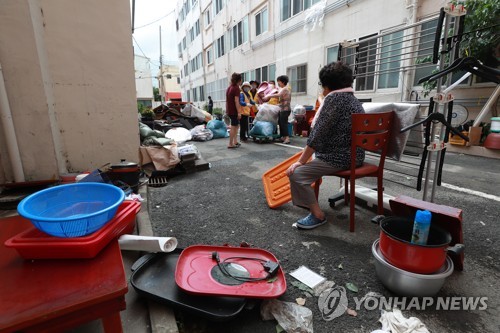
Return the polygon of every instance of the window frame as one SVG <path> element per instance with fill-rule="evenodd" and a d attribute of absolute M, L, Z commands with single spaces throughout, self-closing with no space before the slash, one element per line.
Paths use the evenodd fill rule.
<path fill-rule="evenodd" d="M 291 85 L 292 89 L 292 93 L 300 95 L 305 94 L 307 94 L 307 63 L 302 63 L 294 66 L 287 67 L 286 71 L 288 76 L 290 80 L 289 84 Z M 305 69 L 305 74 L 303 78 L 298 78 L 299 68 L 301 68 L 304 67 Z M 304 89 L 305 90 L 301 91 L 298 90 L 300 86 L 298 81 L 304 81 Z M 293 69 L 297 71 L 297 79 L 295 80 L 294 81 L 292 73 Z"/>
<path fill-rule="evenodd" d="M 365 36 L 359 38 L 358 42 L 358 46 L 356 47 L 355 66 L 356 71 L 354 72 L 355 78 L 354 83 L 355 91 L 360 92 L 375 92 L 376 80 L 375 69 L 377 65 L 377 56 L 378 38 L 372 39 L 379 34 L 377 33 L 369 35 Z M 366 42 L 368 43 L 367 47 L 367 51 L 361 51 L 366 53 L 366 61 L 361 62 L 359 49 L 365 46 L 361 45 Z M 360 82 L 359 80 L 361 76 L 364 79 L 365 85 L 364 89 L 359 89 Z M 372 84 L 371 89 L 367 89 L 366 84 L 372 78 Z M 364 63 L 362 67 L 366 71 L 360 74 L 360 64 Z M 370 67 L 373 67 L 373 74 L 369 74 L 363 75 L 365 73 L 370 73 Z M 372 48 L 374 40 L 375 46 L 374 51 Z"/>
<path fill-rule="evenodd" d="M 374 86 L 375 91 L 382 91 L 399 90 L 401 83 L 402 85 L 401 79 L 402 53 L 404 46 L 405 41 L 405 37 L 404 30 L 400 30 L 384 35 L 377 38 L 377 48 L 378 50 L 376 66 L 376 75 L 375 79 Z M 379 87 L 382 78 L 387 75 L 389 76 L 393 75 L 397 75 L 397 83 L 395 87 L 391 86 L 392 87 Z M 392 38 L 388 41 L 390 46 L 399 44 L 399 49 L 394 50 L 390 49 L 385 52 L 383 52 L 383 48 L 388 45 L 384 45 L 383 39 L 390 36 L 394 36 L 396 34 L 402 34 L 398 37 Z M 384 62 L 384 58 L 382 55 L 382 53 L 389 53 L 389 62 Z M 389 67 L 387 69 L 388 73 L 379 73 L 382 71 L 386 71 L 382 69 L 382 65 L 384 65 L 389 63 Z M 396 62 L 398 62 L 397 66 L 392 68 L 390 64 Z M 392 59 L 398 56 L 398 61 Z M 396 43 L 393 42 L 395 39 L 400 41 Z M 398 52 L 400 53 L 393 54 L 394 51 Z M 390 82 L 390 78 L 386 81 Z"/>
<path fill-rule="evenodd" d="M 203 15 L 204 17 L 205 29 L 206 29 L 211 26 L 212 23 L 211 10 L 210 8 L 207 8 Z"/>
<path fill-rule="evenodd" d="M 269 11 L 267 5 L 260 10 L 260 11 L 255 14 L 255 28 L 256 26 L 255 36 L 259 36 L 269 31 Z M 265 22 L 265 31 L 263 27 Z M 260 32 L 258 31 L 258 27 L 260 27 Z M 264 13 L 265 11 L 265 15 L 264 17 Z"/>

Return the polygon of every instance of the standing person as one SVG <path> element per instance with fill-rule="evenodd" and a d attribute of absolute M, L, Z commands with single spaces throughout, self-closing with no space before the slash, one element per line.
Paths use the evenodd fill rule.
<path fill-rule="evenodd" d="M 264 97 L 264 101 L 268 101 L 273 98 L 279 98 L 279 104 L 280 108 L 278 124 L 282 142 L 285 144 L 290 144 L 290 140 L 288 130 L 288 117 L 290 116 L 291 110 L 290 103 L 291 105 L 291 90 L 288 85 L 289 80 L 286 75 L 282 75 L 277 78 L 279 89 L 278 93 L 268 95 Z"/>
<path fill-rule="evenodd" d="M 354 96 L 352 86 L 353 78 L 352 71 L 349 66 L 340 62 L 335 62 L 327 65 L 322 68 L 319 74 L 320 83 L 324 89 L 323 93 L 325 97 L 318 111 L 309 136 L 307 140 L 307 144 L 298 161 L 290 166 L 286 172 L 289 177 L 293 204 L 311 210 L 309 215 L 297 221 L 296 226 L 301 229 L 312 229 L 327 222 L 325 214 L 320 208 L 311 184 L 325 175 L 330 175 L 340 170 L 350 169 L 351 163 L 351 143 L 352 113 L 365 113 L 362 105 Z M 356 165 L 362 165 L 364 158 L 364 151 L 359 148 L 356 152 Z M 307 162 L 314 152 L 317 158 Z"/>
<path fill-rule="evenodd" d="M 208 113 L 212 115 L 213 111 L 213 101 L 211 97 L 212 96 L 208 96 Z"/>
<path fill-rule="evenodd" d="M 250 83 L 245 81 L 241 86 L 241 90 L 239 102 L 241 107 L 240 132 L 240 141 L 246 142 L 248 139 L 249 121 L 249 117 L 251 113 L 251 107 L 256 104 L 251 97 L 250 91 L 251 87 Z"/>
<path fill-rule="evenodd" d="M 252 99 L 255 101 L 256 99 L 257 93 L 257 89 L 260 84 L 258 81 L 253 80 L 249 82 L 251 86 L 250 94 Z"/>
<path fill-rule="evenodd" d="M 237 140 L 237 135 L 239 126 L 239 122 L 241 118 L 241 109 L 239 101 L 240 93 L 240 89 L 239 85 L 241 84 L 242 78 L 241 74 L 237 73 L 233 73 L 231 77 L 230 84 L 226 91 L 226 115 L 228 115 L 230 119 L 230 130 L 229 143 L 228 148 L 238 148 L 241 144 Z"/>

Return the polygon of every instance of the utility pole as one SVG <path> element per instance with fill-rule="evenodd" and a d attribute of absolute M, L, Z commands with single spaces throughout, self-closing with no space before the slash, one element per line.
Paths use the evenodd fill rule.
<path fill-rule="evenodd" d="M 164 101 L 164 91 L 163 72 L 162 53 L 162 45 L 161 30 L 161 26 L 159 26 L 160 47 L 160 75 L 159 86 L 160 98 L 162 105 Z"/>

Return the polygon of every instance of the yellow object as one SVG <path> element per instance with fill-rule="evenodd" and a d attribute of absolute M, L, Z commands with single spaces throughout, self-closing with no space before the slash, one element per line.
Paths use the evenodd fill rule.
<path fill-rule="evenodd" d="M 449 143 L 453 145 L 457 145 L 464 146 L 466 145 L 466 141 L 459 136 L 458 135 L 454 135 L 451 133 L 450 132 L 449 139 Z M 468 136 L 469 132 L 465 131 L 462 131 L 461 133 L 466 136 Z"/>
<path fill-rule="evenodd" d="M 239 94 L 243 94 L 246 106 L 241 106 L 241 114 L 244 116 L 248 116 L 250 115 L 250 111 L 252 106 L 250 103 L 250 98 L 243 92 L 242 92 Z"/>

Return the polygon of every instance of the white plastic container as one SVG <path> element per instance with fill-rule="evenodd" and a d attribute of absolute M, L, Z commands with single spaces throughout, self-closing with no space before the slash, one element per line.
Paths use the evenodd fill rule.
<path fill-rule="evenodd" d="M 491 125 L 490 130 L 491 132 L 500 133 L 500 117 L 494 117 L 492 118 L 491 119 Z"/>

